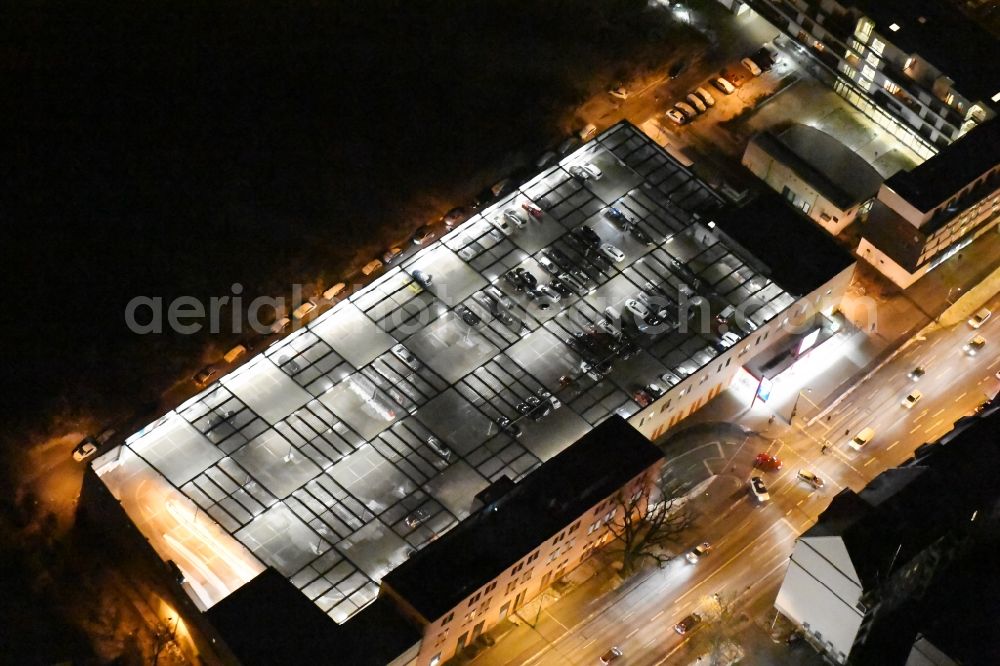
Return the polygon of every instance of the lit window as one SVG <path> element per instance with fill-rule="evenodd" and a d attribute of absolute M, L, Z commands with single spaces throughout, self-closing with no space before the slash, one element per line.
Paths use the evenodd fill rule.
<path fill-rule="evenodd" d="M 869 53 L 866 57 L 866 62 L 874 67 L 878 67 L 880 60 L 878 56 L 873 53 Z"/>
<path fill-rule="evenodd" d="M 945 101 L 947 105 L 951 105 L 953 104 L 955 100 L 955 96 L 953 93 L 949 93 L 946 97 Z"/>
<path fill-rule="evenodd" d="M 870 45 L 871 50 L 877 54 L 882 56 L 884 49 L 885 43 L 874 37 Z"/>
<path fill-rule="evenodd" d="M 897 93 L 900 89 L 898 85 L 891 81 L 887 80 L 883 83 L 883 86 L 888 93 L 893 94 Z"/>
<path fill-rule="evenodd" d="M 872 87 L 872 81 L 866 78 L 863 78 L 858 81 L 860 87 L 861 87 L 866 91 L 870 91 Z"/>
<path fill-rule="evenodd" d="M 864 78 L 871 80 L 875 78 L 876 72 L 871 66 L 865 65 L 862 70 L 862 74 Z"/>
<path fill-rule="evenodd" d="M 889 27 L 891 31 L 895 32 L 899 30 L 900 26 L 896 23 L 892 23 Z"/>
<path fill-rule="evenodd" d="M 438 666 L 441 660 L 441 654 L 439 653 L 432 658 L 429 663 L 429 666 Z"/>
<path fill-rule="evenodd" d="M 867 43 L 868 39 L 872 33 L 874 28 L 874 24 L 869 18 L 861 18 L 856 25 L 855 34 L 860 41 Z"/>
<path fill-rule="evenodd" d="M 905 62 L 904 65 L 903 70 L 908 69 L 914 64 L 915 60 L 913 57 L 908 57 Z"/>

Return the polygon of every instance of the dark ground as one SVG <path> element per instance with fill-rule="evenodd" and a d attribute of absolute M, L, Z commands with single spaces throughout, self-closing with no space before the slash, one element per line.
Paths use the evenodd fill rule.
<path fill-rule="evenodd" d="M 68 623 L 66 573 L 50 573 L 69 550 L 48 524 L 44 508 L 25 509 L 25 497 L 15 492 L 22 450 L 53 433 L 96 426 L 154 407 L 160 394 L 225 348 L 234 336 L 134 335 L 124 326 L 124 305 L 135 296 L 224 296 L 237 281 L 247 302 L 255 295 L 287 296 L 293 282 L 330 284 L 387 243 L 394 242 L 550 147 L 576 126 L 572 110 L 587 97 L 642 69 L 665 65 L 681 29 L 641 0 L 443 1 L 416 3 L 388 0 L 297 3 L 232 2 L 84 3 L 27 0 L 0 6 L 0 76 L 6 89 L 0 101 L 0 245 L 7 300 L 0 323 L 4 385 L 0 442 L 0 625 L 23 628 L 0 649 L 0 664 L 87 658 L 86 639 Z"/>

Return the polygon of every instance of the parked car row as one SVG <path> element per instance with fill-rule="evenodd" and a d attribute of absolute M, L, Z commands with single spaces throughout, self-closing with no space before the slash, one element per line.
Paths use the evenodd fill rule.
<path fill-rule="evenodd" d="M 675 123 L 679 125 L 684 124 L 693 120 L 699 115 L 706 112 L 710 108 L 714 106 L 716 102 L 712 95 L 704 86 L 700 86 L 686 96 L 685 100 L 675 103 L 673 107 L 666 112 L 667 117 Z"/>

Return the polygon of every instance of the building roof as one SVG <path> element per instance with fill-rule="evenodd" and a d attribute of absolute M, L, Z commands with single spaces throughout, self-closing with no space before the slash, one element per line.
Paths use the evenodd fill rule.
<path fill-rule="evenodd" d="M 379 598 L 344 624 L 339 626 L 281 574 L 270 567 L 206 612 L 207 617 L 240 662 L 247 666 L 261 666 L 315 663 L 340 663 L 355 666 L 382 666 L 396 658 L 420 640 L 422 634 L 402 616 L 390 600 Z"/>
<path fill-rule="evenodd" d="M 498 500 L 474 513 L 449 532 L 417 553 L 383 579 L 383 583 L 391 588 L 427 620 L 434 621 L 576 519 L 587 509 L 612 494 L 624 484 L 663 457 L 663 453 L 617 415 L 613 415 L 568 448 L 542 465 Z"/>
<path fill-rule="evenodd" d="M 753 141 L 775 159 L 790 168 L 825 198 L 843 211 L 875 196 L 882 181 L 881 176 L 870 164 L 842 143 L 828 134 L 808 125 L 796 124 L 777 135 L 767 130 L 754 137 Z"/>
<path fill-rule="evenodd" d="M 985 29 L 952 7 L 938 0 L 854 0 L 851 4 L 875 22 L 877 31 L 906 53 L 917 53 L 955 82 L 956 90 L 974 101 L 990 102 L 990 98 L 1000 90 L 1000 45 Z M 894 23 L 900 27 L 895 32 L 889 28 Z"/>
<path fill-rule="evenodd" d="M 769 189 L 742 208 L 728 210 L 716 215 L 715 222 L 724 233 L 769 267 L 771 271 L 769 277 L 787 292 L 800 296 L 810 293 L 824 284 L 855 262 L 853 255 L 841 246 L 821 228 L 789 205 L 780 195 Z"/>
<path fill-rule="evenodd" d="M 898 172 L 886 181 L 885 186 L 925 213 L 945 201 L 991 169 L 1000 164 L 1000 124 L 994 119 L 972 130 L 930 159 L 911 170 Z"/>

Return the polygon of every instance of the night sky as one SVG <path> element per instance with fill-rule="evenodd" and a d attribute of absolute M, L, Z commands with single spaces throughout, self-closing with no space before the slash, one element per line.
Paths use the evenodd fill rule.
<path fill-rule="evenodd" d="M 0 71 L 5 82 L 0 195 L 8 302 L 4 310 L 8 430 L 45 428 L 51 415 L 127 415 L 203 364 L 202 350 L 232 341 L 204 336 L 134 336 L 124 327 L 123 306 L 133 296 L 225 295 L 234 281 L 246 286 L 246 295 L 286 293 L 293 282 L 336 278 L 347 262 L 374 252 L 541 153 L 572 126 L 572 107 L 641 62 L 661 64 L 672 49 L 657 16 L 645 11 L 645 0 L 521 2 L 333 2 L 291 3 L 199 2 L 99 3 L 101 10 L 50 2 L 9 3 L 1 12 Z"/>

